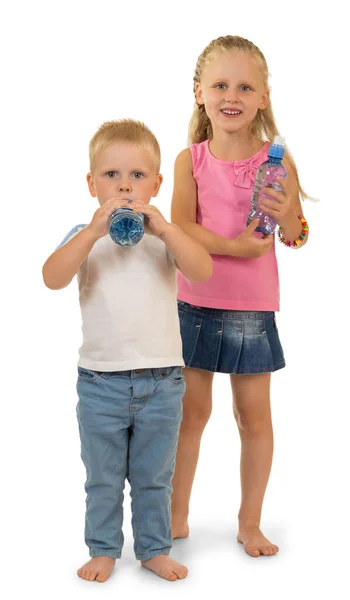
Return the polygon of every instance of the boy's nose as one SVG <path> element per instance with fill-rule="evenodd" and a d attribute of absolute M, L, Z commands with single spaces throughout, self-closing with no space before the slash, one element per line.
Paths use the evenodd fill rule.
<path fill-rule="evenodd" d="M 130 182 L 126 181 L 120 181 L 118 187 L 119 191 L 122 192 L 130 192 L 132 188 Z"/>

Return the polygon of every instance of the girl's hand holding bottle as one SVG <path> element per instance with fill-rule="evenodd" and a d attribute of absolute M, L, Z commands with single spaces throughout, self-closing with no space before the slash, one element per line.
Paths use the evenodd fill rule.
<path fill-rule="evenodd" d="M 242 258 L 257 258 L 262 256 L 269 251 L 273 244 L 274 239 L 274 235 L 265 235 L 259 238 L 255 232 L 255 231 L 260 219 L 254 219 L 247 227 L 244 231 L 231 241 L 231 250 L 230 255 Z"/>
<path fill-rule="evenodd" d="M 297 203 L 293 196 L 293 190 L 290 189 L 290 180 L 285 180 L 279 177 L 276 181 L 282 187 L 282 192 L 280 192 L 271 188 L 265 188 L 261 191 L 272 198 L 271 200 L 265 197 L 260 198 L 259 208 L 272 217 L 282 229 L 292 219 L 297 215 L 296 207 Z"/>

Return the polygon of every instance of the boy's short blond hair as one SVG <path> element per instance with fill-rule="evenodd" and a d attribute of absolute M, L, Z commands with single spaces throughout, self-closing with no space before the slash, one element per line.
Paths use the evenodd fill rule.
<path fill-rule="evenodd" d="M 92 172 L 95 166 L 95 158 L 98 153 L 112 145 L 119 142 L 124 142 L 138 145 L 149 151 L 155 161 L 155 166 L 158 173 L 160 166 L 160 149 L 158 141 L 154 135 L 144 123 L 130 119 L 122 119 L 118 120 L 108 121 L 102 124 L 91 140 L 89 147 L 90 171 Z"/>

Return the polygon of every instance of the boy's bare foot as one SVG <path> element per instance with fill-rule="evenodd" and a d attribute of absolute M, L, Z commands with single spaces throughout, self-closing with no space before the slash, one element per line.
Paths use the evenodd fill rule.
<path fill-rule="evenodd" d="M 249 555 L 253 557 L 257 557 L 261 555 L 268 556 L 276 554 L 279 550 L 278 546 L 274 545 L 265 537 L 257 526 L 253 526 L 247 527 L 241 526 L 238 533 L 237 537 L 237 541 L 243 544 L 245 550 Z"/>
<path fill-rule="evenodd" d="M 187 520 L 183 521 L 176 520 L 174 519 L 172 523 L 172 538 L 174 539 L 187 538 L 189 535 L 189 528 Z"/>
<path fill-rule="evenodd" d="M 94 557 L 82 566 L 77 572 L 78 576 L 85 580 L 101 582 L 105 582 L 109 577 L 111 573 L 115 563 L 115 559 L 109 557 L 103 556 Z"/>
<path fill-rule="evenodd" d="M 178 579 L 183 579 L 187 576 L 188 570 L 184 565 L 182 565 L 167 555 L 158 555 L 146 561 L 141 561 L 142 565 L 143 566 L 156 573 L 158 576 L 170 581 L 174 581 Z"/>

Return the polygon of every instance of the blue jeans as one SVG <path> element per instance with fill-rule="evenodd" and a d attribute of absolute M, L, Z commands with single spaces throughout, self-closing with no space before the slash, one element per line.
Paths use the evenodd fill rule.
<path fill-rule="evenodd" d="M 171 484 L 174 468 L 179 429 L 182 417 L 182 399 L 185 389 L 185 383 L 181 367 L 160 368 L 102 373 L 79 368 L 77 388 L 79 398 L 77 413 L 81 442 L 81 453 L 87 476 L 85 488 L 87 494 L 86 502 L 85 541 L 90 551 L 90 556 L 108 556 L 114 558 L 120 558 L 124 539 L 122 531 L 124 486 L 127 478 L 131 488 L 132 524 L 136 559 L 147 560 L 159 554 L 169 554 L 171 546 L 171 519 L 170 508 Z"/>

